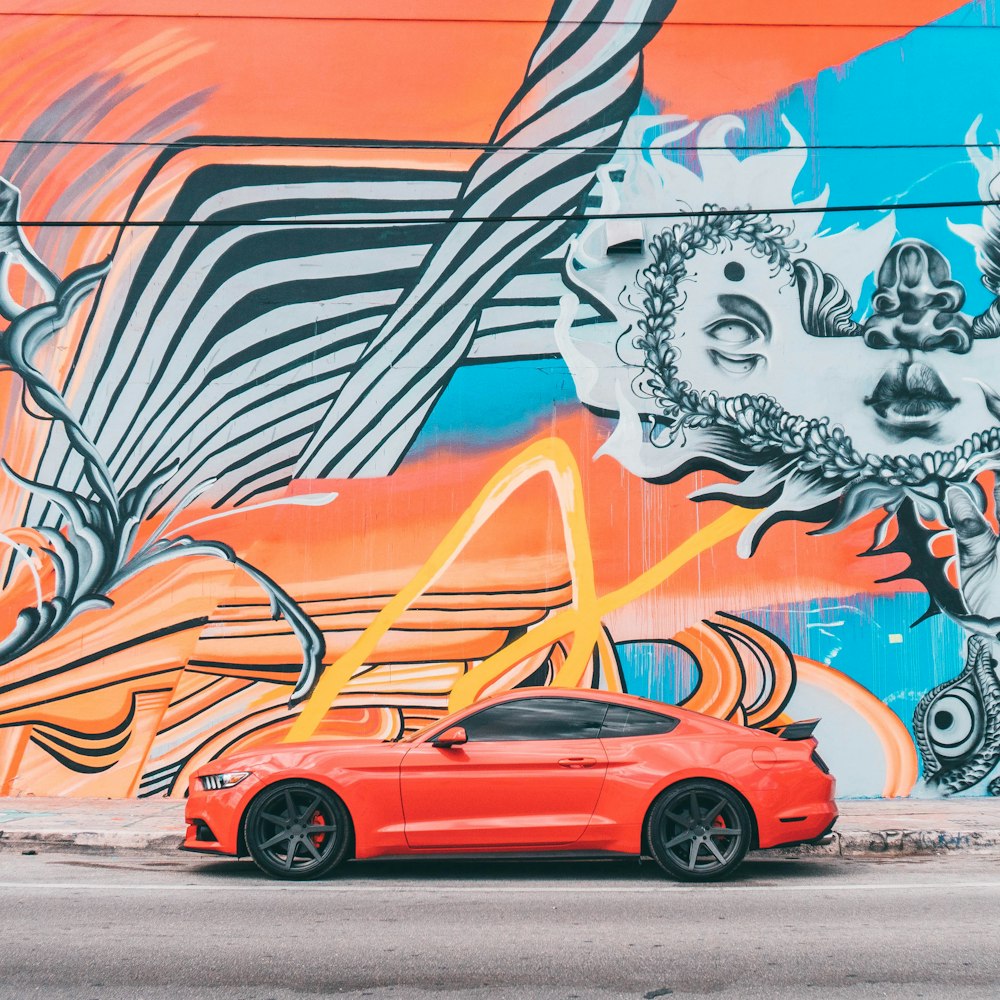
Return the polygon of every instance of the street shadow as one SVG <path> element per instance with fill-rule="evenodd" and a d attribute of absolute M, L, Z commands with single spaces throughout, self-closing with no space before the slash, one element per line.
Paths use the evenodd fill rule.
<path fill-rule="evenodd" d="M 609 859 L 440 859 L 418 858 L 414 859 L 349 861 L 338 873 L 323 881 L 327 884 L 342 880 L 358 883 L 406 882 L 414 885 L 446 882 L 463 884 L 506 883 L 532 884 L 585 883 L 651 885 L 678 885 L 650 860 L 641 862 L 635 858 Z M 733 885 L 792 880 L 798 878 L 837 877 L 836 865 L 828 858 L 770 859 L 752 855 L 725 884 Z M 248 860 L 199 860 L 187 870 L 210 879 L 228 880 L 272 881 Z"/>

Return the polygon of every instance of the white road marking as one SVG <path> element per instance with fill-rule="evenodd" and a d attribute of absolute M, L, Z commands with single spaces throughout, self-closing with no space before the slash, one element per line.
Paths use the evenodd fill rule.
<path fill-rule="evenodd" d="M 355 893 L 402 892 L 503 893 L 531 894 L 562 893 L 608 893 L 627 894 L 644 893 L 655 894 L 709 892 L 718 893 L 860 891 L 893 891 L 973 889 L 995 891 L 1000 890 L 1000 882 L 959 882 L 944 881 L 905 883 L 843 883 L 805 882 L 783 885 L 687 885 L 635 886 L 605 885 L 567 886 L 558 884 L 545 886 L 498 886 L 486 883 L 475 885 L 451 885 L 447 883 L 406 883 L 336 884 L 268 883 L 241 886 L 206 882 L 177 884 L 168 882 L 143 884 L 123 883 L 29 882 L 0 882 L 0 889 L 38 890 L 68 890 L 88 892 L 129 891 L 149 892 L 166 890 L 175 891 L 252 893 L 257 892 Z"/>

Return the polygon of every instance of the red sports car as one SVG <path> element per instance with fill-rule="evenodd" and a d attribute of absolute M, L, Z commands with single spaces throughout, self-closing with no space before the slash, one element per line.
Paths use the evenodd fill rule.
<path fill-rule="evenodd" d="M 683 880 L 715 880 L 733 873 L 749 849 L 823 840 L 839 815 L 834 800 L 835 781 L 817 753 L 811 723 L 794 723 L 779 733 L 749 729 L 638 697 L 591 690 L 521 688 L 462 710 L 399 742 L 318 742 L 262 747 L 215 760 L 192 775 L 186 809 L 187 832 L 182 849 L 232 856 L 250 855 L 268 875 L 288 879 L 318 878 L 349 858 L 449 855 L 651 855 L 668 874 Z"/>

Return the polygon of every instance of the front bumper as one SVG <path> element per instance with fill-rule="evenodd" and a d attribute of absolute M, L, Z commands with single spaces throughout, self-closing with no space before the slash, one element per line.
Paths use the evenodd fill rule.
<path fill-rule="evenodd" d="M 262 784 L 256 775 L 251 774 L 233 788 L 205 791 L 196 777 L 191 779 L 185 810 L 186 830 L 179 849 L 198 853 L 228 856 L 239 856 L 239 831 L 241 819 L 250 800 Z"/>
<path fill-rule="evenodd" d="M 192 846 L 187 837 L 177 846 L 177 849 L 184 852 L 218 856 L 232 856 L 223 851 L 219 850 L 217 845 L 205 844 L 207 845 Z"/>

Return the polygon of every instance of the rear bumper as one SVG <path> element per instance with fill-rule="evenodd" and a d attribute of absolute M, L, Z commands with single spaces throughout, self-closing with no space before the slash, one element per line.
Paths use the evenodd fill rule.
<path fill-rule="evenodd" d="M 837 820 L 838 816 L 835 816 L 822 831 L 818 835 L 799 838 L 771 845 L 769 846 L 775 848 L 805 845 L 814 846 L 824 846 L 833 842 L 833 830 Z"/>
<path fill-rule="evenodd" d="M 839 816 L 839 812 L 834 802 L 815 803 L 792 812 L 787 816 L 779 817 L 777 823 L 770 824 L 766 840 L 762 831 L 760 848 L 784 847 L 806 843 L 820 843 L 830 836 Z"/>
<path fill-rule="evenodd" d="M 833 819 L 825 831 L 819 836 L 807 842 L 808 844 L 820 846 L 828 844 L 833 841 L 833 829 L 839 816 Z"/>
<path fill-rule="evenodd" d="M 770 802 L 762 802 L 758 814 L 758 845 L 762 849 L 819 841 L 830 834 L 839 816 L 839 812 L 834 798 L 836 783 L 832 776 L 807 763 L 803 765 L 792 774 L 787 774 L 781 783 L 771 789 Z"/>

